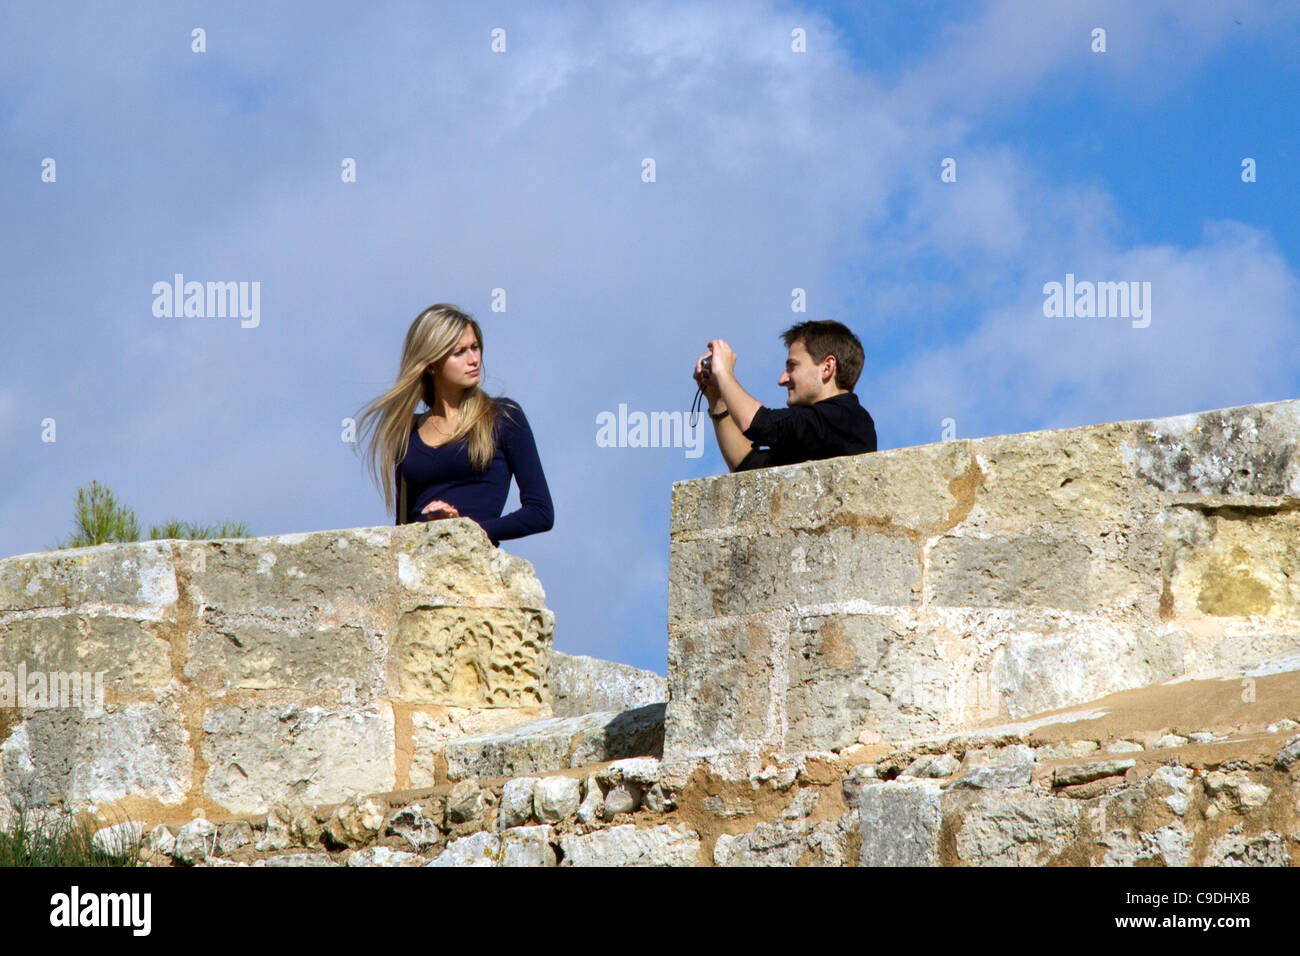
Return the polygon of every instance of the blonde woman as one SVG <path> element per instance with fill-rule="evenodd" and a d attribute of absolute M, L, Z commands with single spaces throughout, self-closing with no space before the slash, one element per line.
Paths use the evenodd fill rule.
<path fill-rule="evenodd" d="M 510 399 L 491 397 L 481 389 L 483 337 L 476 320 L 453 305 L 436 304 L 419 313 L 407 331 L 396 384 L 363 411 L 358 421 L 363 432 L 376 421 L 369 448 L 372 475 L 381 479 L 387 508 L 395 508 L 396 524 L 461 517 L 474 519 L 494 543 L 550 530 L 553 525 L 553 506 L 534 439 L 521 407 Z M 519 486 L 521 508 L 503 516 L 512 475 Z M 414 411 L 422 398 L 428 410 L 418 416 Z"/>

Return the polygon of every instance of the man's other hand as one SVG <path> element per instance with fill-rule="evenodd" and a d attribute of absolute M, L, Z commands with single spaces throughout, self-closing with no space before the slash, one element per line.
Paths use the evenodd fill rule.
<path fill-rule="evenodd" d="M 715 339 L 708 343 L 709 352 L 712 356 L 712 372 L 714 378 L 729 378 L 734 377 L 734 371 L 737 359 L 736 354 L 724 339 Z"/>

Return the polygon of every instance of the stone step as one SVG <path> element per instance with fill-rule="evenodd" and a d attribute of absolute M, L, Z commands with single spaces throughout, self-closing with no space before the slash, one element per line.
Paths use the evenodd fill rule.
<path fill-rule="evenodd" d="M 659 703 L 621 712 L 599 712 L 573 717 L 545 718 L 518 725 L 506 730 L 457 739 L 448 743 L 445 750 L 448 779 L 454 781 L 475 777 L 494 778 L 518 776 L 573 768 L 636 756 L 662 756 L 665 704 Z"/>

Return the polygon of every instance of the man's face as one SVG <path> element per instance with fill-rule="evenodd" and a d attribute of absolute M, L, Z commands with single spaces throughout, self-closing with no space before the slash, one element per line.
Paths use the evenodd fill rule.
<path fill-rule="evenodd" d="M 797 340 L 790 346 L 784 374 L 778 381 L 778 385 L 787 389 L 787 405 L 810 405 L 817 401 L 823 388 L 820 365 L 814 361 L 801 340 Z"/>

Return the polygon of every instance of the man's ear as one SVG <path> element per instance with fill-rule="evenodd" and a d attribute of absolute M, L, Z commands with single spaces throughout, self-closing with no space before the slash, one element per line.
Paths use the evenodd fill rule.
<path fill-rule="evenodd" d="M 834 354 L 830 354 L 823 360 L 822 367 L 822 380 L 823 384 L 834 381 L 837 368 L 837 360 Z"/>

